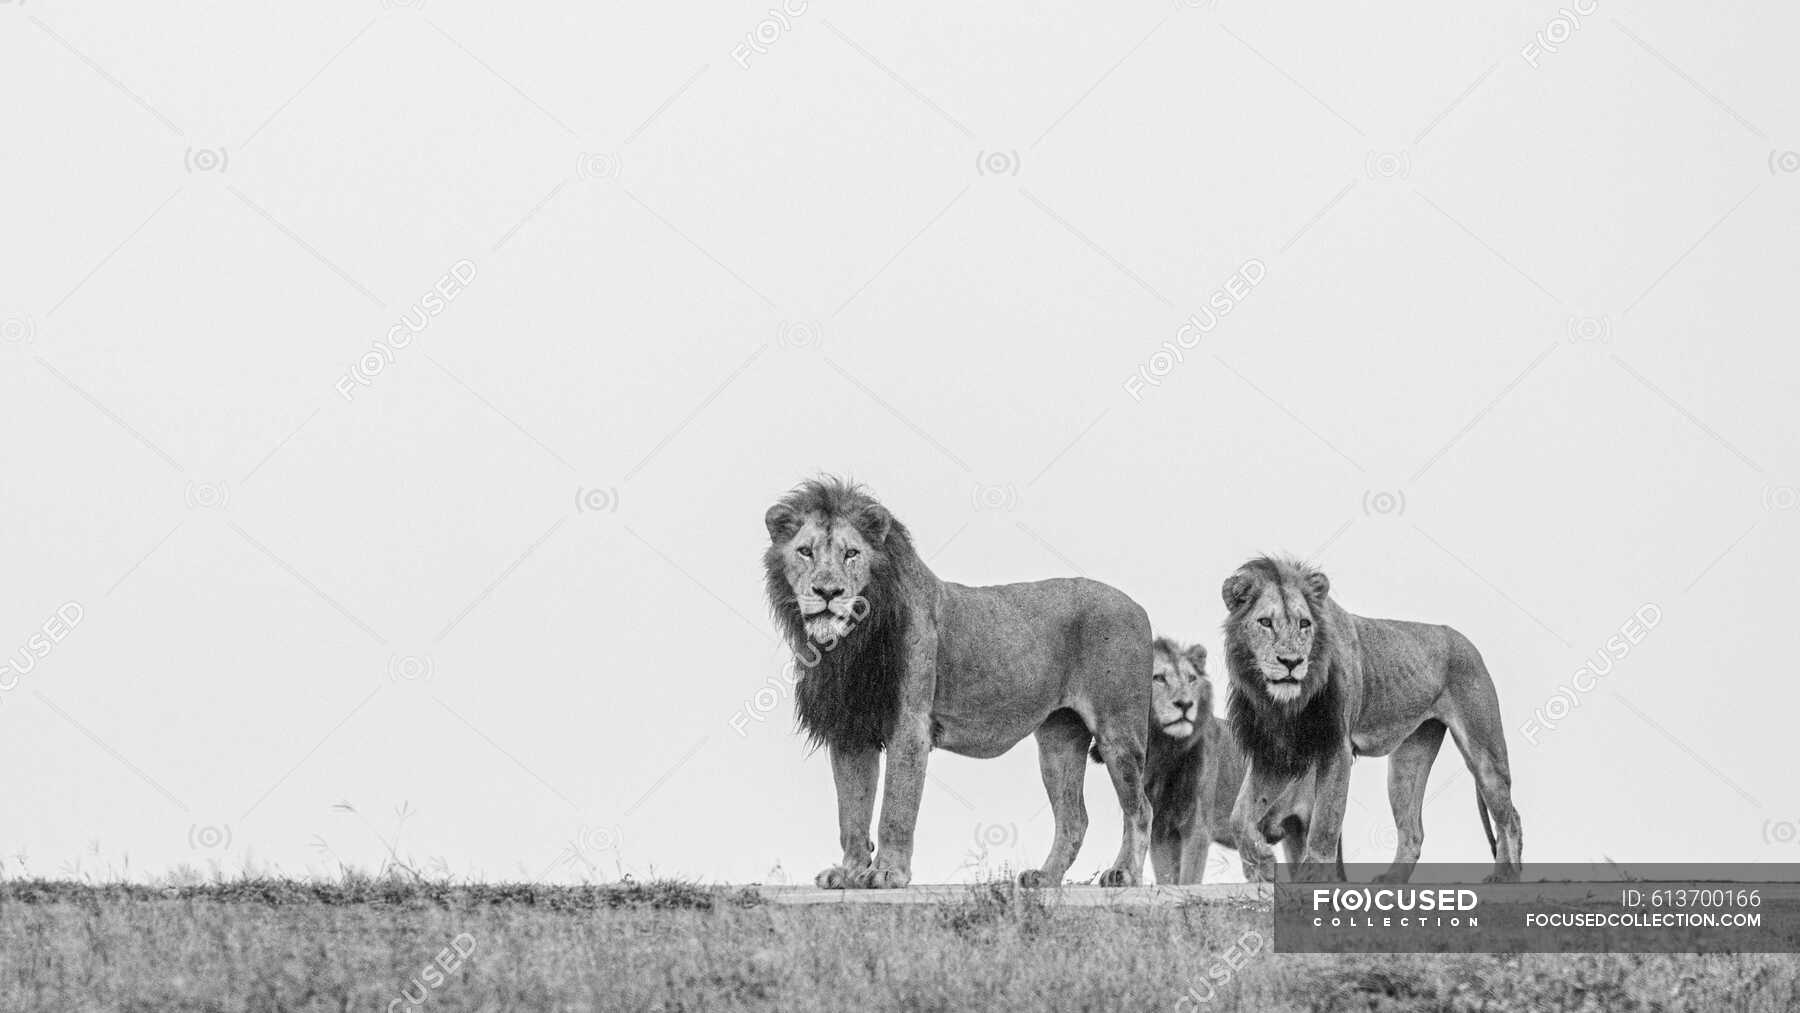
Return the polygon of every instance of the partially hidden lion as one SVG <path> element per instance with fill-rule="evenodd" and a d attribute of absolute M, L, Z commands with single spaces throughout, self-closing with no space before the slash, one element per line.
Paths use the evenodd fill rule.
<path fill-rule="evenodd" d="M 915 827 L 929 752 L 934 747 L 977 758 L 998 757 L 1031 733 L 1037 738 L 1041 772 L 1055 820 L 1055 838 L 1043 866 L 1019 877 L 1026 886 L 1059 886 L 1079 849 L 1088 824 L 1082 789 L 1089 743 L 1096 743 L 1120 801 L 1124 823 L 1121 850 L 1100 881 L 1105 887 L 1141 884 L 1151 818 L 1143 786 L 1146 721 L 1151 695 L 1151 633 L 1145 609 L 1111 586 L 1084 579 L 1060 579 L 976 588 L 939 580 L 918 556 L 907 528 L 862 487 L 826 477 L 801 484 L 767 510 L 766 590 L 772 612 L 796 656 L 797 723 L 812 743 L 828 748 L 836 788 L 842 861 L 816 875 L 820 888 L 897 888 L 910 883 Z M 877 850 L 869 838 L 881 756 L 887 752 Z"/>
<path fill-rule="evenodd" d="M 1247 761 L 1223 719 L 1214 714 L 1212 685 L 1206 671 L 1206 651 L 1203 645 L 1184 646 L 1160 636 L 1153 643 L 1153 684 L 1146 759 L 1146 793 L 1153 811 L 1149 854 L 1158 885 L 1202 883 L 1210 844 L 1237 849 L 1245 878 L 1251 882 L 1273 880 L 1273 852 L 1257 833 L 1241 834 L 1231 815 L 1247 769 Z"/>
<path fill-rule="evenodd" d="M 1233 810 L 1240 833 L 1259 832 L 1270 844 L 1286 835 L 1290 860 L 1301 878 L 1342 878 L 1341 833 L 1352 762 L 1356 756 L 1389 756 L 1389 793 L 1399 841 L 1394 860 L 1379 882 L 1406 882 L 1418 860 L 1423 839 L 1422 808 L 1426 778 L 1448 729 L 1477 784 L 1477 804 L 1495 862 L 1489 881 L 1518 881 L 1522 848 L 1521 823 L 1511 798 L 1511 776 L 1496 690 L 1480 654 L 1467 638 L 1449 626 L 1365 618 L 1344 611 L 1331 596 L 1326 574 L 1292 559 L 1261 557 L 1249 561 L 1223 581 L 1222 596 L 1229 613 L 1223 625 L 1231 687 L 1229 710 L 1234 737 L 1250 757 L 1250 769 Z"/>

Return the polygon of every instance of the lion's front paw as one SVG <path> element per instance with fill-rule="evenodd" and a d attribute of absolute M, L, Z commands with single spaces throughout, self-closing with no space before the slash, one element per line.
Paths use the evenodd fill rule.
<path fill-rule="evenodd" d="M 896 889 L 906 887 L 910 882 L 910 873 L 902 869 L 877 864 L 858 870 L 852 876 L 851 885 L 858 888 L 871 889 Z"/>
<path fill-rule="evenodd" d="M 1120 868 L 1112 868 L 1102 874 L 1098 883 L 1103 887 L 1124 887 L 1140 885 L 1140 877 L 1132 874 L 1129 870 Z"/>
<path fill-rule="evenodd" d="M 1026 870 L 1019 875 L 1019 886 L 1027 888 L 1038 888 L 1053 887 L 1059 884 L 1052 881 L 1050 877 L 1040 870 Z"/>
<path fill-rule="evenodd" d="M 820 872 L 815 878 L 816 886 L 823 889 L 847 889 L 853 886 L 853 871 L 841 865 L 835 865 Z"/>

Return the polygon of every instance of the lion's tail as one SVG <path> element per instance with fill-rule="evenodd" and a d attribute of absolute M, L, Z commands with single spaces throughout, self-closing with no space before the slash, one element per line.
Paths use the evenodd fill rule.
<path fill-rule="evenodd" d="M 1477 791 L 1477 798 L 1478 809 L 1484 830 L 1490 845 L 1490 851 L 1493 857 L 1497 858 L 1497 842 L 1491 822 L 1489 810 L 1485 802 Z"/>

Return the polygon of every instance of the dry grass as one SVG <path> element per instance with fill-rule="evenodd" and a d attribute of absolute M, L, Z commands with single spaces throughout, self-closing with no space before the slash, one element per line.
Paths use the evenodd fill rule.
<path fill-rule="evenodd" d="M 1800 961 L 1790 955 L 1717 956 L 1329 957 L 1258 953 L 1233 972 L 1222 958 L 1251 931 L 1268 938 L 1268 907 L 1227 902 L 1127 911 L 1046 907 L 1035 896 L 1003 886 L 973 887 L 966 902 L 933 906 L 786 907 L 759 903 L 752 893 L 677 882 L 570 887 L 524 884 L 460 885 L 349 876 L 333 884 L 259 878 L 170 888 L 22 880 L 0 884 L 0 1010 L 380 1010 L 409 1008 L 403 989 L 431 1011 L 476 1010 L 1173 1010 L 1192 986 L 1210 1002 L 1182 1004 L 1185 1010 L 1787 1010 L 1800 1008 Z M 429 987 L 421 971 L 460 937 L 471 956 Z"/>

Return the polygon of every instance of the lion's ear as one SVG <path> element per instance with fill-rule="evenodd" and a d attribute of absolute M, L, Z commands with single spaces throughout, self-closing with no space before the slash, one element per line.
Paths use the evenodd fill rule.
<path fill-rule="evenodd" d="M 880 547 L 884 544 L 892 525 L 892 516 L 886 508 L 877 503 L 870 503 L 859 512 L 856 521 L 856 528 L 872 546 Z"/>
<path fill-rule="evenodd" d="M 1255 588 L 1255 580 L 1248 572 L 1240 570 L 1229 576 L 1224 582 L 1221 589 L 1223 600 L 1228 610 L 1235 610 L 1245 603 Z"/>
<path fill-rule="evenodd" d="M 781 542 L 792 536 L 800 525 L 799 515 L 792 507 L 785 503 L 778 502 L 765 513 L 765 523 L 772 542 Z"/>
<path fill-rule="evenodd" d="M 1186 649 L 1185 656 L 1198 674 L 1204 678 L 1206 674 L 1206 667 L 1207 652 L 1204 645 L 1196 644 Z"/>
<path fill-rule="evenodd" d="M 1314 570 L 1309 572 L 1306 577 L 1306 586 L 1309 594 L 1315 597 L 1323 597 L 1329 594 L 1330 588 L 1330 581 L 1326 574 L 1321 571 Z"/>

